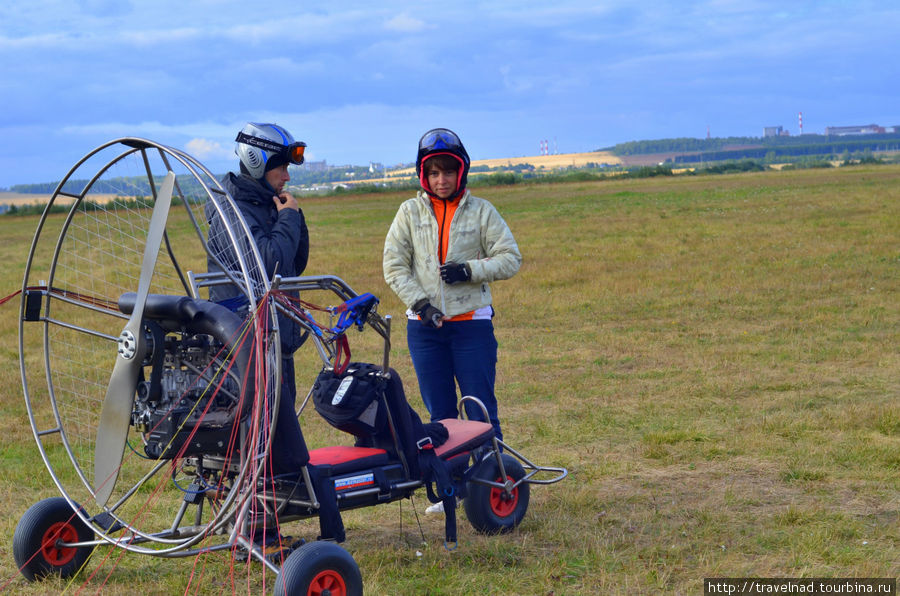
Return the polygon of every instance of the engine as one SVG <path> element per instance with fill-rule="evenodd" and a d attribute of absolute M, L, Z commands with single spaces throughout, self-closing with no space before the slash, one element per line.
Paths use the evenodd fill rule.
<path fill-rule="evenodd" d="M 152 323 L 144 323 L 148 349 L 144 364 L 150 371 L 149 381 L 146 377 L 138 383 L 132 416 L 132 424 L 144 437 L 144 452 L 152 459 L 163 459 L 200 454 L 223 455 L 236 440 L 231 438 L 240 399 L 242 372 L 221 356 L 223 345 L 207 335 L 165 334 L 159 326 Z"/>

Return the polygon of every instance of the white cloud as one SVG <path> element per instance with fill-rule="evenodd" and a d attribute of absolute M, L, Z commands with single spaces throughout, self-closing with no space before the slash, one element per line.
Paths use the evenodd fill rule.
<path fill-rule="evenodd" d="M 193 138 L 185 144 L 185 151 L 189 154 L 194 156 L 201 161 L 208 160 L 216 160 L 227 159 L 232 156 L 232 147 L 223 147 L 220 143 L 202 138 Z"/>
<path fill-rule="evenodd" d="M 412 33 L 425 30 L 427 26 L 425 22 L 419 19 L 412 17 L 405 13 L 401 13 L 388 20 L 385 24 L 385 29 L 399 32 Z"/>
<path fill-rule="evenodd" d="M 86 135 L 95 135 L 100 134 L 110 136 L 133 136 L 142 135 L 150 137 L 156 136 L 169 131 L 172 127 L 153 121 L 147 121 L 138 123 L 114 122 L 96 122 L 91 124 L 79 125 L 70 125 L 61 127 L 60 132 L 77 136 Z"/>
<path fill-rule="evenodd" d="M 0 35 L 0 51 L 43 49 L 53 49 L 72 45 L 72 37 L 65 33 L 50 32 L 34 34 L 22 37 L 9 37 Z"/>
<path fill-rule="evenodd" d="M 201 42 L 206 36 L 202 30 L 191 27 L 144 29 L 123 31 L 117 35 L 114 41 L 118 43 L 131 44 L 144 47 L 159 44 L 186 44 L 192 42 Z"/>
<path fill-rule="evenodd" d="M 115 15 L 125 15 L 132 12 L 133 8 L 130 3 L 122 0 L 78 0 L 77 4 L 81 10 L 85 13 L 93 16 L 104 17 Z"/>

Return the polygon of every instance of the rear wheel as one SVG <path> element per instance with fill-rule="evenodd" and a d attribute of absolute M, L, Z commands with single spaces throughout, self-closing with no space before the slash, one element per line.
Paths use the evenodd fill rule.
<path fill-rule="evenodd" d="M 362 580 L 359 568 L 352 555 L 339 545 L 329 542 L 318 541 L 303 545 L 288 556 L 278 576 L 273 592 L 274 596 L 294 595 L 317 596 L 350 596 L 363 595 Z"/>
<path fill-rule="evenodd" d="M 38 502 L 26 511 L 15 529 L 13 541 L 13 552 L 16 563 L 23 576 L 31 582 L 53 574 L 66 578 L 73 576 L 83 567 L 94 547 L 67 547 L 59 544 L 89 541 L 94 539 L 94 533 L 78 516 L 66 500 L 60 496 Z"/>
<path fill-rule="evenodd" d="M 517 527 L 524 517 L 529 503 L 530 488 L 527 482 L 517 486 L 510 491 L 480 483 L 477 479 L 492 481 L 503 484 L 507 481 L 502 476 L 496 457 L 491 455 L 480 464 L 473 480 L 468 483 L 468 494 L 464 501 L 465 510 L 470 523 L 477 532 L 488 534 L 506 533 Z M 514 483 L 525 476 L 525 472 L 518 460 L 504 453 L 501 458 L 507 475 Z"/>

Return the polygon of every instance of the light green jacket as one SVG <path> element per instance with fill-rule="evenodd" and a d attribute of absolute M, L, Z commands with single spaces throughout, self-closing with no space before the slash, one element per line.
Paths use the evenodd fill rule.
<path fill-rule="evenodd" d="M 448 316 L 454 316 L 491 305 L 491 294 L 489 282 L 510 278 L 519 270 L 522 258 L 515 240 L 507 224 L 490 202 L 472 195 L 466 190 L 452 219 L 446 262 L 468 263 L 472 273 L 471 280 L 450 285 L 441 281 L 438 258 L 439 227 L 428 195 L 420 190 L 416 198 L 407 200 L 400 206 L 386 237 L 383 256 L 383 271 L 386 282 L 408 308 L 424 298 Z"/>

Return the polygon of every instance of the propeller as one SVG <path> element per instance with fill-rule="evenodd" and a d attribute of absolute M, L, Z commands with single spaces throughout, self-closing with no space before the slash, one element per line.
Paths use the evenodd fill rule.
<path fill-rule="evenodd" d="M 164 234 L 176 176 L 170 170 L 161 186 L 155 202 L 146 240 L 134 308 L 118 340 L 118 353 L 101 410 L 95 448 L 95 464 L 94 471 L 95 501 L 101 507 L 105 506 L 115 486 L 123 458 L 138 380 L 142 367 L 145 349 L 145 342 L 142 327 L 143 312 Z"/>

